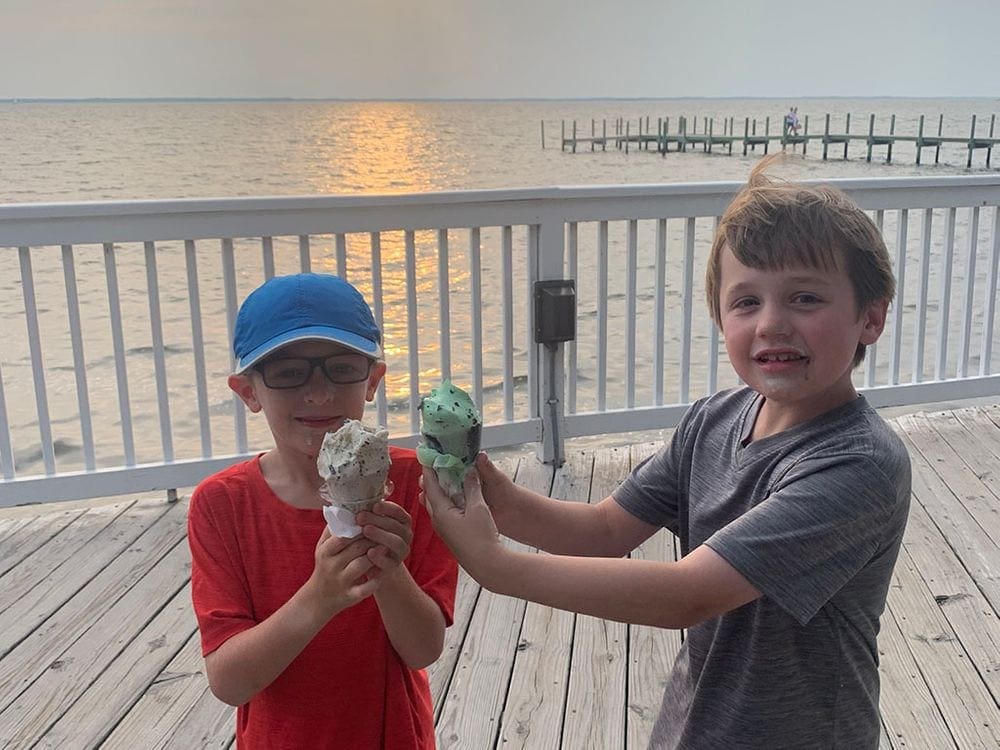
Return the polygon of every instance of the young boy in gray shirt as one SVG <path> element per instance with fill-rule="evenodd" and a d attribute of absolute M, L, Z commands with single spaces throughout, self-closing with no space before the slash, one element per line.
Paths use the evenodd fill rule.
<path fill-rule="evenodd" d="M 516 486 L 481 455 L 466 485 L 467 507 L 457 509 L 439 487 L 432 472 L 424 472 L 425 501 L 438 531 L 469 573 L 490 590 L 598 617 L 689 631 L 669 679 L 649 746 L 659 748 L 878 748 L 878 626 L 908 513 L 911 465 L 902 442 L 854 389 L 850 374 L 882 332 L 895 286 L 885 245 L 872 221 L 839 190 L 771 181 L 763 162 L 723 215 L 709 258 L 706 282 L 709 310 L 724 335 L 730 362 L 746 386 L 704 398 L 689 409 L 668 445 L 637 468 L 612 495 L 596 505 L 558 502 Z M 662 527 L 679 536 L 683 557 L 676 564 L 623 558 Z M 499 545 L 496 531 L 555 555 L 520 554 Z"/>

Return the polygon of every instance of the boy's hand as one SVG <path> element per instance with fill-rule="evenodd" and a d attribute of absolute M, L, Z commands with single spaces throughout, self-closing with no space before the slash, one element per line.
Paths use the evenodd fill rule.
<path fill-rule="evenodd" d="M 497 530 L 490 509 L 484 498 L 477 470 L 469 471 L 464 482 L 465 508 L 458 508 L 440 486 L 433 468 L 423 467 L 421 500 L 427 509 L 436 531 L 447 544 L 461 565 L 478 580 L 479 576 L 474 568 L 481 568 L 489 564 L 494 556 L 502 552 Z M 492 464 L 488 464 L 490 470 L 499 474 Z"/>
<path fill-rule="evenodd" d="M 409 554 L 413 536 L 411 518 L 408 512 L 399 505 L 388 500 L 376 502 L 371 511 L 363 511 L 357 514 L 356 521 L 362 528 L 362 537 L 370 541 L 373 545 L 367 552 L 367 557 L 376 568 L 369 575 L 376 578 L 383 574 L 392 572 L 400 566 Z"/>
<path fill-rule="evenodd" d="M 509 502 L 505 505 L 504 501 L 512 497 L 515 491 L 515 486 L 513 480 L 497 467 L 489 458 L 485 452 L 480 452 L 475 458 L 475 469 L 478 474 L 480 490 L 498 526 L 503 527 L 503 517 L 508 510 Z"/>
<path fill-rule="evenodd" d="M 366 554 L 375 544 L 364 537 L 345 539 L 332 536 L 328 528 L 324 528 L 315 548 L 314 571 L 303 588 L 309 588 L 324 606 L 336 612 L 352 605 L 370 596 L 378 585 L 369 575 L 373 565 Z"/>

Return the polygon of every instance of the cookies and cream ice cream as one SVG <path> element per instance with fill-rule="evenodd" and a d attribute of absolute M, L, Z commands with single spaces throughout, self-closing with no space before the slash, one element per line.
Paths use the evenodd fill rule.
<path fill-rule="evenodd" d="M 328 504 L 323 510 L 332 534 L 342 537 L 356 536 L 361 530 L 354 522 L 354 513 L 370 508 L 385 496 L 390 461 L 388 449 L 388 430 L 381 428 L 371 428 L 357 420 L 349 419 L 336 431 L 325 435 L 317 460 L 317 468 L 325 483 L 319 493 Z"/>
<path fill-rule="evenodd" d="M 434 468 L 443 489 L 458 503 L 464 503 L 463 482 L 479 451 L 483 418 L 470 396 L 463 390 L 445 379 L 440 386 L 431 390 L 430 394 L 422 398 L 420 406 L 422 442 L 416 448 L 418 460 L 422 465 Z"/>

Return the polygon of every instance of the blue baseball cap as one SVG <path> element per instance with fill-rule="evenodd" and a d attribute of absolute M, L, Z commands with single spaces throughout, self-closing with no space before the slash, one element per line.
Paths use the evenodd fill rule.
<path fill-rule="evenodd" d="M 381 335 L 369 306 L 359 291 L 344 279 L 329 274 L 303 273 L 271 278 L 251 293 L 242 304 L 236 318 L 233 345 L 236 362 L 236 373 L 241 373 L 275 350 L 292 342 L 316 339 L 330 341 L 373 358 L 381 358 Z"/>

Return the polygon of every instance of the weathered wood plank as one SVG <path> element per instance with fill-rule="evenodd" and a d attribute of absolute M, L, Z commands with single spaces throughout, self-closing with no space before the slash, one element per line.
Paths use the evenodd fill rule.
<path fill-rule="evenodd" d="M 478 601 L 481 588 L 464 570 L 460 568 L 457 583 L 453 623 L 446 631 L 442 654 L 436 662 L 429 666 L 427 670 L 436 721 L 439 716 L 455 666 L 460 654 L 472 615 Z"/>
<path fill-rule="evenodd" d="M 51 540 L 78 517 L 84 513 L 85 509 L 77 507 L 72 509 L 65 509 L 49 514 L 43 514 L 29 520 L 4 538 L 0 548 L 0 577 Z"/>
<path fill-rule="evenodd" d="M 164 592 L 176 589 L 177 583 L 188 580 L 191 559 L 185 544 L 179 544 L 78 640 L 20 696 L 0 720 L 0 728 L 12 723 L 10 736 L 27 746 L 38 739 L 36 747 L 63 748 L 73 745 L 96 746 L 116 726 L 132 703 L 137 700 L 195 631 L 191 608 L 190 585 L 184 585 L 162 609 L 158 608 Z M 44 703 L 45 711 L 37 710 Z"/>
<path fill-rule="evenodd" d="M 207 688 L 199 636 L 195 633 L 159 675 L 102 744 L 102 750 L 144 748 L 152 749 L 170 747 L 227 747 L 234 735 L 235 709 L 215 699 Z M 211 734 L 216 740 L 211 740 L 200 731 L 189 731 L 193 726 L 204 727 L 220 726 L 218 731 Z"/>
<path fill-rule="evenodd" d="M 665 686 L 673 664 L 681 645 L 681 631 L 637 625 L 630 625 L 628 629 L 629 649 L 626 748 L 646 748 L 660 707 Z M 636 559 L 667 561 L 675 559 L 673 537 L 670 532 L 663 529 L 633 551 L 631 557 Z M 661 447 L 662 443 L 646 443 L 631 446 L 631 464 L 633 468 Z"/>
<path fill-rule="evenodd" d="M 1000 515 L 997 510 L 998 499 L 975 473 L 968 470 L 961 452 L 949 444 L 941 434 L 941 429 L 957 438 L 961 433 L 955 430 L 949 430 L 948 418 L 935 415 L 915 414 L 900 418 L 901 423 L 913 425 L 911 441 L 976 522 L 992 540 L 994 549 L 1000 545 Z"/>
<path fill-rule="evenodd" d="M 151 570 L 159 560 L 183 540 L 186 527 L 186 503 L 179 504 L 160 516 L 159 521 L 93 578 L 68 601 L 6 655 L 0 665 L 0 710 L 4 710 L 45 671 L 49 669 L 92 624 L 99 620 Z M 183 585 L 185 579 L 182 575 L 176 585 Z M 169 596 L 176 592 L 176 587 L 165 593 Z"/>
<path fill-rule="evenodd" d="M 1000 576 L 996 575 L 1000 567 L 997 547 L 956 496 L 952 489 L 933 468 L 941 465 L 945 461 L 931 461 L 913 442 L 913 438 L 921 440 L 917 433 L 920 427 L 918 423 L 901 418 L 896 424 L 911 457 L 913 492 L 913 501 L 920 503 L 935 523 L 950 548 L 977 583 L 994 610 L 1000 609 Z"/>
<path fill-rule="evenodd" d="M 1000 702 L 1000 620 L 975 581 L 955 557 L 953 552 L 919 502 L 913 501 L 903 545 L 929 592 L 958 637 L 995 701 Z"/>
<path fill-rule="evenodd" d="M 563 733 L 563 746 L 574 748 L 602 748 L 621 747 L 625 740 L 625 715 L 627 668 L 626 652 L 628 637 L 626 624 L 580 615 L 576 619 L 573 643 L 573 651 Z M 588 500 L 595 503 L 610 495 L 629 472 L 629 448 L 606 448 L 595 451 L 593 475 Z"/>
<path fill-rule="evenodd" d="M 913 560 L 906 549 L 901 549 L 888 599 L 888 606 L 956 744 L 961 747 L 1000 747 L 1000 712 L 951 626 L 922 580 Z"/>
<path fill-rule="evenodd" d="M 496 742 L 508 688 L 514 656 L 524 614 L 525 602 L 497 595 L 484 590 L 480 594 L 437 724 L 437 739 L 440 748 L 484 748 L 493 746 Z M 542 466 L 533 457 L 520 460 L 515 477 L 516 483 L 547 494 L 551 480 L 551 470 Z M 509 540 L 504 541 L 514 549 L 528 551 L 527 547 Z"/>
<path fill-rule="evenodd" d="M 19 642 L 30 634 L 93 580 L 115 564 L 122 552 L 141 539 L 143 534 L 167 514 L 171 514 L 172 507 L 160 502 L 138 502 L 127 510 L 114 524 L 106 525 L 80 550 L 86 553 L 67 558 L 43 578 L 32 576 L 37 583 L 0 611 L 0 655 L 6 654 Z M 103 593 L 99 601 L 104 602 L 109 595 L 128 586 L 131 579 L 114 580 L 105 574 L 102 579 L 109 590 Z M 185 520 L 186 507 L 173 512 L 172 517 L 181 519 L 173 525 L 180 528 Z M 140 543 L 129 555 L 139 564 L 139 552 L 146 547 Z M 4 681 L 0 678 L 0 706 L 2 702 Z M 94 515 L 94 522 L 100 525 L 100 515 Z M 6 663 L 6 659 L 0 667 L 0 677 Z"/>
<path fill-rule="evenodd" d="M 881 618 L 881 629 L 878 642 L 881 683 L 880 706 L 882 718 L 887 734 L 897 748 L 932 748 L 939 750 L 956 747 L 946 724 L 917 666 L 891 611 L 887 610 Z"/>
<path fill-rule="evenodd" d="M 0 586 L 3 590 L 5 606 L 10 606 L 43 580 L 53 571 L 82 551 L 89 555 L 87 548 L 94 536 L 116 520 L 120 514 L 133 505 L 134 500 L 90 509 L 81 515 L 45 544 L 20 561 L 17 566 L 0 577 Z"/>
<path fill-rule="evenodd" d="M 562 728 L 575 618 L 573 613 L 529 602 L 526 607 L 522 629 L 514 662 L 508 701 L 500 731 L 500 742 L 504 748 L 538 748 L 542 750 L 559 746 Z M 593 462 L 590 453 L 569 451 L 564 466 L 555 471 L 551 496 L 564 501 L 586 502 Z"/>

